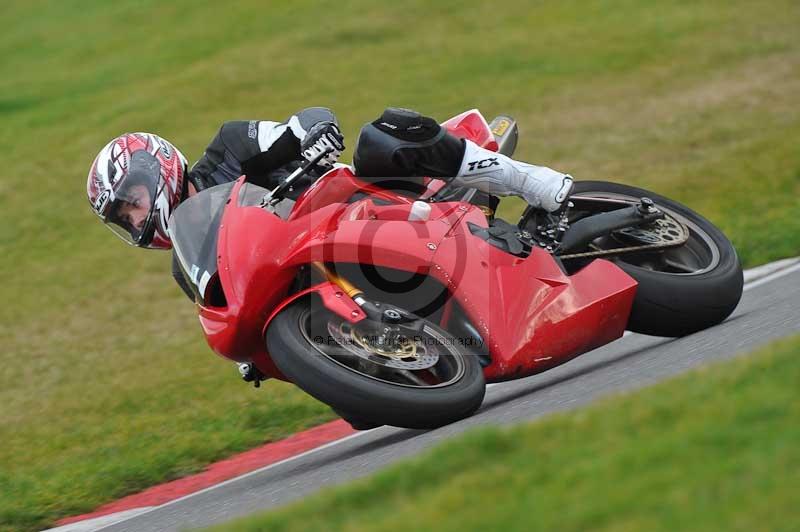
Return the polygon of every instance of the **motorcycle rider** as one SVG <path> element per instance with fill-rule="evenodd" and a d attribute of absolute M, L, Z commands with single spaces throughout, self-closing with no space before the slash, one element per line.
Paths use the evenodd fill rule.
<path fill-rule="evenodd" d="M 171 249 L 167 228 L 170 215 L 183 200 L 208 187 L 230 182 L 245 174 L 251 182 L 272 188 L 297 168 L 327 149 L 331 150 L 313 170 L 293 184 L 295 198 L 338 160 L 345 146 L 337 120 L 331 109 L 314 107 L 302 110 L 283 122 L 249 120 L 224 122 L 202 156 L 189 170 L 185 156 L 165 139 L 150 133 L 124 134 L 110 141 L 94 159 L 87 180 L 88 199 L 98 217 L 116 234 L 131 245 L 154 249 Z M 520 162 L 478 146 L 474 142 L 454 137 L 431 118 L 406 109 L 388 108 L 380 117 L 362 128 L 354 152 L 353 161 L 356 174 L 365 178 L 394 178 L 410 183 L 417 177 L 425 176 L 451 180 L 457 185 L 477 188 L 485 193 L 499 196 L 518 195 L 535 207 L 551 212 L 561 209 L 572 188 L 572 176 L 543 167 Z M 173 260 L 173 275 L 189 297 L 193 297 Z"/>

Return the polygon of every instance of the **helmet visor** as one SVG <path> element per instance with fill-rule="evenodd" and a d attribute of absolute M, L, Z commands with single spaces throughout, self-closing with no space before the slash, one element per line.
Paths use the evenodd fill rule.
<path fill-rule="evenodd" d="M 109 206 L 107 212 L 106 223 L 112 231 L 129 244 L 139 246 L 147 246 L 152 239 L 154 230 L 154 224 L 153 217 L 156 200 L 164 185 L 158 159 L 153 155 L 144 150 L 139 150 L 132 154 L 128 172 L 124 179 L 115 190 L 114 197 Z"/>

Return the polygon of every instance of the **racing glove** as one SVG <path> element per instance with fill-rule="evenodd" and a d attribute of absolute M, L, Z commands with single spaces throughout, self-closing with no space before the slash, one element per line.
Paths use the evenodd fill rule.
<path fill-rule="evenodd" d="M 332 122 L 319 122 L 312 127 L 306 134 L 301 143 L 301 151 L 302 155 L 307 161 L 311 161 L 315 157 L 327 149 L 333 150 L 329 153 L 318 162 L 318 166 L 327 169 L 332 167 L 338 160 L 345 148 L 343 135 L 336 124 Z"/>

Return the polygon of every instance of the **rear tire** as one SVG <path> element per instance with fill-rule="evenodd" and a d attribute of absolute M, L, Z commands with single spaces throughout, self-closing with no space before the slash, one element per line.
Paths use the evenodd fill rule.
<path fill-rule="evenodd" d="M 693 273 L 670 273 L 647 268 L 626 261 L 625 254 L 612 260 L 639 283 L 628 325 L 628 330 L 653 336 L 676 337 L 687 335 L 707 328 L 722 322 L 733 312 L 740 301 L 743 289 L 743 272 L 734 247 L 725 235 L 709 221 L 682 204 L 646 190 L 621 184 L 597 181 L 577 181 L 572 196 L 608 197 L 636 202 L 643 197 L 648 197 L 667 214 L 683 222 L 690 230 L 690 241 L 683 245 L 704 246 L 708 248 L 710 258 L 708 267 Z"/>
<path fill-rule="evenodd" d="M 267 347 L 272 359 L 284 375 L 306 392 L 352 419 L 361 427 L 388 425 L 418 429 L 436 428 L 471 415 L 479 408 L 485 394 L 485 383 L 478 357 L 462 351 L 453 337 L 429 322 L 424 323 L 425 329 L 443 340 L 439 357 L 443 364 L 451 364 L 458 369 L 453 379 L 443 384 L 430 386 L 394 383 L 367 375 L 345 365 L 337 358 L 340 354 L 343 361 L 349 354 L 338 345 L 330 346 L 330 337 L 322 331 L 320 324 L 342 319 L 318 304 L 314 298 L 305 298 L 291 304 L 272 320 L 266 334 Z M 328 343 L 311 340 L 324 335 Z"/>

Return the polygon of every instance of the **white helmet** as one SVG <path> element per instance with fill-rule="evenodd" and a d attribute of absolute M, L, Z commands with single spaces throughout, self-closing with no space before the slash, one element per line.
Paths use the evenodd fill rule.
<path fill-rule="evenodd" d="M 169 142 L 156 135 L 147 133 L 130 133 L 119 136 L 108 143 L 95 158 L 87 178 L 87 194 L 94 211 L 111 230 L 129 244 L 153 249 L 171 249 L 171 243 L 167 227 L 167 222 L 173 210 L 182 200 L 187 164 L 185 157 Z"/>

